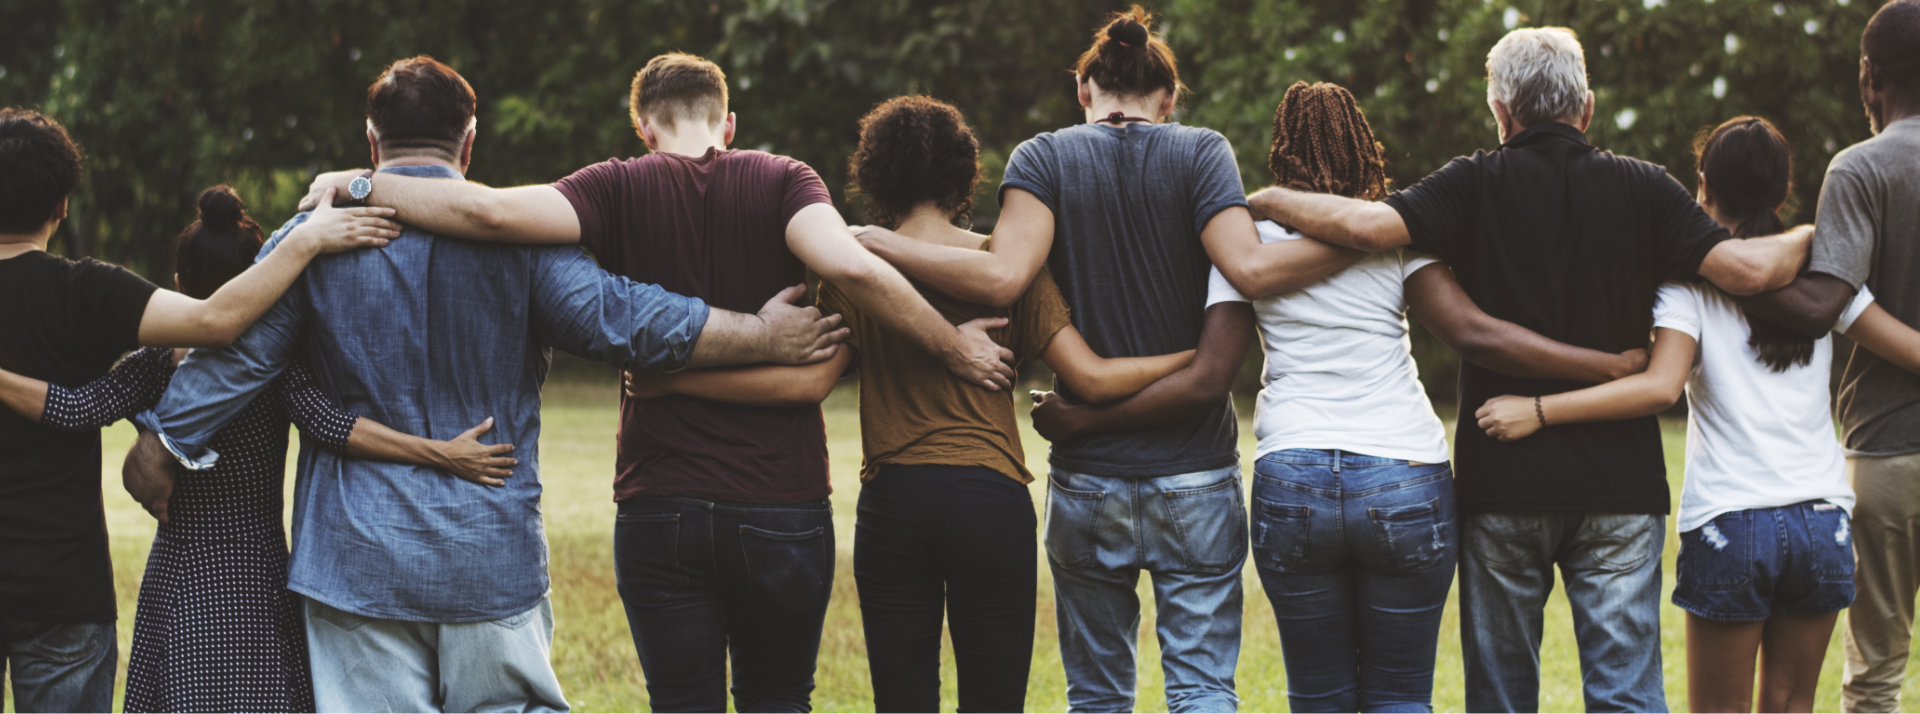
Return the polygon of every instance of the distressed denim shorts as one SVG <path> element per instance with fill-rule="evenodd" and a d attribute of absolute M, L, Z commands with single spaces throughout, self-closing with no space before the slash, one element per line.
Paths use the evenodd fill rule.
<path fill-rule="evenodd" d="M 1799 614 L 1826 614 L 1846 609 L 1855 598 L 1854 561 L 1849 519 L 1843 508 L 1825 501 L 1812 501 L 1783 507 L 1745 510 L 1721 514 L 1705 525 L 1682 534 L 1672 603 L 1692 614 L 1720 621 L 1762 621 L 1777 611 Z"/>

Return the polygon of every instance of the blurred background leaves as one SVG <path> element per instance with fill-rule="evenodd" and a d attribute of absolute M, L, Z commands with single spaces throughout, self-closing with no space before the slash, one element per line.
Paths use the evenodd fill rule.
<path fill-rule="evenodd" d="M 222 181 L 239 187 L 263 225 L 284 222 L 314 171 L 365 165 L 364 88 L 388 61 L 424 52 L 449 62 L 473 84 L 480 98 L 479 136 L 471 178 L 495 185 L 549 182 L 591 162 L 644 151 L 628 122 L 625 105 L 630 78 L 650 57 L 674 49 L 708 56 L 727 70 L 741 127 L 734 146 L 787 153 L 811 164 L 844 200 L 845 168 L 861 113 L 890 96 L 924 92 L 957 104 L 981 136 L 989 177 L 977 202 L 982 225 L 994 219 L 993 189 L 1010 151 L 1027 136 L 1082 121 L 1067 70 L 1113 3 L 1076 0 L 584 0 L 532 3 L 501 0 L 0 0 L 0 104 L 36 106 L 63 121 L 87 150 L 90 168 L 53 250 L 123 263 L 163 281 L 171 271 L 168 242 L 189 220 L 196 191 Z M 1734 116 L 1753 113 L 1775 121 L 1795 144 L 1797 219 L 1810 220 L 1824 167 L 1834 152 L 1869 135 L 1857 98 L 1858 37 L 1878 0 L 1168 0 L 1154 4 L 1192 92 L 1176 119 L 1219 130 L 1235 144 L 1249 189 L 1266 183 L 1265 156 L 1274 104 L 1294 80 L 1345 84 L 1359 98 L 1388 154 L 1395 185 L 1409 185 L 1450 158 L 1498 144 L 1485 103 L 1484 58 L 1492 43 L 1514 26 L 1563 25 L 1580 33 L 1599 106 L 1589 136 L 1600 147 L 1663 164 L 1688 187 L 1695 185 L 1690 146 L 1698 130 Z M 1451 369 L 1451 355 L 1421 335 L 1416 346 L 1426 372 Z M 859 221 L 858 205 L 841 201 L 850 220 Z M 1444 397 L 1451 379 L 1427 380 Z"/>

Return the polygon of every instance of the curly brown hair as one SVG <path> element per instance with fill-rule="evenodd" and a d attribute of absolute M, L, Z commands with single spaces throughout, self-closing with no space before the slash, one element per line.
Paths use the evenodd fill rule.
<path fill-rule="evenodd" d="M 1383 147 L 1377 142 L 1363 113 L 1352 94 L 1336 84 L 1295 82 L 1286 92 L 1275 112 L 1268 166 L 1278 185 L 1295 190 L 1339 195 L 1373 201 L 1385 197 L 1390 183 L 1384 172 Z"/>
<path fill-rule="evenodd" d="M 860 142 L 849 163 L 854 192 L 866 197 L 865 219 L 871 224 L 892 229 L 917 205 L 931 200 L 954 215 L 956 225 L 970 226 L 973 193 L 980 179 L 978 140 L 955 106 L 926 96 L 904 96 L 884 101 L 860 120 Z"/>

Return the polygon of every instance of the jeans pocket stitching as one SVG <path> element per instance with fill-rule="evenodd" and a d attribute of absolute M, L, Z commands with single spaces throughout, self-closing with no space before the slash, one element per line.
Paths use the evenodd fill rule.
<path fill-rule="evenodd" d="M 1230 571 L 1246 558 L 1248 535 L 1246 529 L 1247 510 L 1241 498 L 1240 479 L 1235 475 L 1216 484 L 1186 489 L 1162 491 L 1168 505 L 1168 515 L 1180 544 L 1181 558 L 1188 569 L 1206 573 L 1222 573 Z M 1186 520 L 1174 505 L 1190 499 L 1214 495 L 1219 493 L 1227 493 L 1230 503 L 1227 507 L 1234 521 L 1224 539 L 1229 545 L 1221 560 L 1216 562 L 1203 559 L 1200 553 L 1204 550 L 1211 555 L 1213 544 L 1196 543 L 1200 535 Z"/>
<path fill-rule="evenodd" d="M 1311 518 L 1314 510 L 1309 506 L 1278 503 L 1256 497 L 1255 505 L 1253 548 L 1257 566 L 1280 572 L 1293 572 L 1311 565 Z M 1283 548 L 1272 541 L 1286 540 L 1291 548 Z M 1281 530 L 1288 531 L 1273 538 L 1267 537 L 1272 533 Z M 1283 522 L 1290 525 L 1282 528 L 1275 526 Z"/>
<path fill-rule="evenodd" d="M 1436 497 L 1428 501 L 1395 508 L 1368 508 L 1368 518 L 1384 560 L 1395 569 L 1414 574 L 1428 572 L 1442 560 L 1448 544 L 1448 528 L 1450 521 L 1443 520 L 1441 499 Z M 1397 546 L 1393 528 L 1388 524 L 1402 524 L 1414 527 L 1403 529 L 1418 541 L 1422 532 L 1431 537 L 1420 542 L 1430 542 L 1433 547 L 1415 546 L 1409 549 Z"/>
<path fill-rule="evenodd" d="M 677 592 L 691 584 L 691 579 L 685 571 L 680 552 L 682 513 L 642 513 L 638 514 L 621 514 L 616 517 L 616 529 L 621 522 L 630 525 L 669 525 L 664 551 L 665 555 L 656 566 L 664 577 L 658 578 L 659 582 L 643 588 L 635 584 L 633 595 L 643 605 L 657 605 L 668 600 Z M 620 553 L 616 549 L 616 581 L 627 568 L 621 567 Z M 624 599 L 628 594 L 628 588 L 620 588 Z M 641 591 L 648 591 L 650 596 L 642 597 Z"/>
<path fill-rule="evenodd" d="M 1594 537 L 1587 542 L 1594 545 L 1610 543 L 1615 544 L 1621 549 L 1633 549 L 1633 555 L 1625 559 L 1609 558 L 1596 552 L 1591 556 L 1594 562 L 1604 570 L 1616 572 L 1624 572 L 1634 570 L 1646 564 L 1648 560 L 1658 556 L 1657 549 L 1646 547 L 1633 548 L 1647 538 L 1650 532 L 1658 532 L 1662 519 L 1649 516 L 1636 517 L 1639 524 L 1623 535 L 1618 529 Z M 1581 530 L 1586 531 L 1586 525 Z"/>
<path fill-rule="evenodd" d="M 53 625 L 29 643 L 28 650 L 38 658 L 63 664 L 71 664 L 81 662 L 106 645 L 107 638 L 111 636 L 112 627 L 98 627 L 93 623 Z M 62 635 L 76 640 L 65 646 L 54 646 L 48 642 L 48 638 Z"/>
<path fill-rule="evenodd" d="M 781 611 L 789 613 L 800 613 L 822 605 L 831 594 L 834 563 L 831 527 L 819 526 L 799 532 L 775 531 L 743 524 L 739 526 L 741 555 L 750 589 L 758 592 L 759 596 Z M 767 562 L 756 568 L 752 545 L 755 540 L 768 544 L 779 544 L 796 566 L 806 566 L 810 558 L 818 559 L 817 568 L 798 567 L 777 582 L 763 582 Z M 819 582 L 791 582 L 796 578 L 809 578 Z"/>
<path fill-rule="evenodd" d="M 1091 566 L 1097 557 L 1098 543 L 1092 535 L 1093 525 L 1103 507 L 1107 494 L 1099 491 L 1078 491 L 1060 486 L 1049 478 L 1049 496 L 1042 540 L 1048 557 L 1066 569 L 1077 570 Z M 1059 507 L 1055 506 L 1054 495 L 1079 505 L 1072 509 L 1079 518 L 1069 518 L 1056 529 Z"/>

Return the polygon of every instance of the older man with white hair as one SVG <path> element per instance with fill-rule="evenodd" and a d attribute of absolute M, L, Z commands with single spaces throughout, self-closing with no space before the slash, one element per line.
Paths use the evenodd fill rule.
<path fill-rule="evenodd" d="M 1562 28 L 1531 28 L 1512 31 L 1488 53 L 1488 98 L 1503 144 L 1453 161 L 1426 179 L 1377 203 L 1273 188 L 1250 197 L 1254 211 L 1328 243 L 1374 252 L 1409 245 L 1450 263 L 1468 293 L 1486 312 L 1570 344 L 1614 353 L 1645 346 L 1657 288 L 1664 281 L 1704 277 L 1732 294 L 1751 295 L 1790 283 L 1805 258 L 1812 228 L 1803 226 L 1778 236 L 1734 241 L 1662 167 L 1593 148 L 1584 133 L 1595 111 L 1580 46 L 1573 32 Z M 1670 503 L 1658 422 L 1652 417 L 1602 423 L 1557 425 L 1541 410 L 1544 428 L 1530 439 L 1503 443 L 1472 427 L 1474 410 L 1494 395 L 1549 395 L 1582 385 L 1511 377 L 1468 363 L 1461 366 L 1460 428 L 1456 440 L 1457 491 L 1464 524 L 1460 562 L 1463 641 L 1469 711 L 1536 711 L 1543 612 L 1558 566 L 1572 606 L 1588 711 L 1664 711 L 1659 619 L 1660 561 Z"/>

